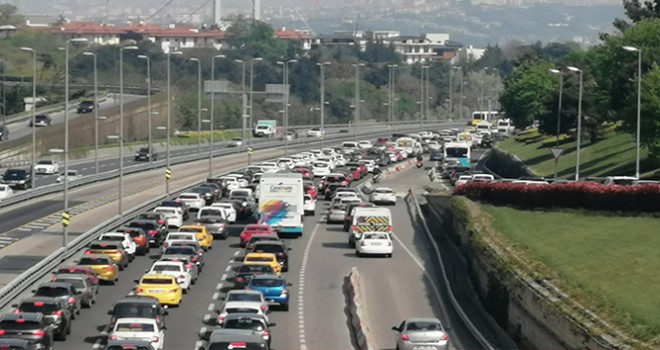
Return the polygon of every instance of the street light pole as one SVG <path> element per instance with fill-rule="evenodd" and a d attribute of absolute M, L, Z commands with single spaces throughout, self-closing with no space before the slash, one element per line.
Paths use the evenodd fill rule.
<path fill-rule="evenodd" d="M 358 63 L 356 64 L 352 64 L 353 67 L 355 67 L 355 91 L 354 114 L 354 138 L 357 143 L 358 137 L 358 126 L 360 119 L 360 67 L 365 66 L 365 63 Z"/>
<path fill-rule="evenodd" d="M 140 59 L 146 60 L 147 68 L 147 93 L 148 115 L 148 141 L 149 155 L 150 155 L 149 159 L 149 163 L 152 164 L 153 159 L 152 155 L 154 151 L 152 141 L 152 123 L 151 90 L 151 73 L 150 57 L 146 55 L 138 55 L 137 57 Z"/>
<path fill-rule="evenodd" d="M 325 94 L 325 66 L 330 64 L 330 62 L 323 62 L 321 63 L 316 63 L 319 67 L 320 71 L 320 126 L 321 133 L 320 140 L 320 147 L 323 148 L 325 132 L 324 126 Z"/>
<path fill-rule="evenodd" d="M 165 127 L 166 133 L 166 171 L 170 171 L 170 147 L 171 139 L 170 141 L 171 127 L 171 98 L 172 100 L 171 91 L 171 55 L 176 54 L 180 55 L 182 53 L 179 51 L 173 51 L 171 46 L 170 49 L 167 53 L 167 111 L 168 109 L 167 118 L 167 126 Z M 168 196 L 170 192 L 169 187 L 170 178 L 166 178 L 166 193 Z"/>
<path fill-rule="evenodd" d="M 35 185 L 35 179 L 36 175 L 35 171 L 36 157 L 36 104 L 36 81 L 37 77 L 36 72 L 36 65 L 37 63 L 36 58 L 37 54 L 35 49 L 26 47 L 22 47 L 21 50 L 31 52 L 33 57 L 33 72 L 32 95 L 32 130 L 32 134 L 31 167 L 31 182 L 30 186 L 34 191 Z M 5 134 L 7 131 L 5 128 Z"/>
<path fill-rule="evenodd" d="M 197 106 L 198 116 L 198 128 L 197 132 L 198 136 L 198 154 L 201 154 L 201 126 L 202 122 L 201 113 L 202 89 L 201 72 L 201 59 L 192 57 L 194 58 L 189 58 L 189 61 L 197 62 L 198 68 L 198 102 Z"/>
<path fill-rule="evenodd" d="M 95 174 L 99 173 L 98 148 L 98 122 L 99 118 L 98 111 L 99 106 L 98 103 L 98 85 L 97 62 L 97 58 L 96 53 L 92 52 L 83 52 L 83 55 L 88 56 L 92 56 L 93 60 L 94 90 L 94 102 L 95 136 L 95 151 L 94 155 L 95 161 Z"/>
<path fill-rule="evenodd" d="M 249 115 L 248 124 L 250 130 L 253 124 L 253 98 L 254 86 L 253 88 L 254 82 L 254 62 L 264 60 L 261 57 L 251 58 L 250 65 L 250 76 L 249 99 Z M 248 142 L 248 146 L 251 147 L 252 143 L 253 133 L 249 132 Z M 250 163 L 249 159 L 251 158 L 248 154 L 248 164 Z"/>
<path fill-rule="evenodd" d="M 461 76 L 460 85 L 460 90 L 459 109 L 459 119 L 463 119 L 463 103 L 464 95 L 463 97 L 464 91 L 464 72 L 461 66 L 459 68 L 461 72 L 460 78 Z"/>
<path fill-rule="evenodd" d="M 577 135 L 576 162 L 575 181 L 579 181 L 580 169 L 580 162 L 581 140 L 581 133 L 582 105 L 583 83 L 583 71 L 580 69 L 569 65 L 568 69 L 574 72 L 579 73 L 579 95 L 578 106 Z"/>
<path fill-rule="evenodd" d="M 212 177 L 213 162 L 214 140 L 214 116 L 215 104 L 214 106 L 215 94 L 214 86 L 215 78 L 215 58 L 225 58 L 225 55 L 217 55 L 212 57 L 211 62 L 212 63 L 211 70 L 211 100 L 210 123 L 211 134 L 210 139 L 210 147 L 209 170 L 209 176 Z"/>
<path fill-rule="evenodd" d="M 241 138 L 244 142 L 245 139 L 246 125 L 247 107 L 248 108 L 247 104 L 246 87 L 246 71 L 245 60 L 235 59 L 234 62 L 242 64 L 242 78 L 241 89 L 242 105 L 241 126 L 242 124 L 241 131 Z"/>
<path fill-rule="evenodd" d="M 551 73 L 558 74 L 559 76 L 559 89 L 558 106 L 557 121 L 556 138 L 556 142 L 555 147 L 559 147 L 559 141 L 561 122 L 561 110 L 562 106 L 563 86 L 563 73 L 561 70 L 557 69 L 551 69 L 549 70 Z M 556 172 L 555 174 L 555 179 L 556 177 Z"/>
<path fill-rule="evenodd" d="M 459 67 L 452 67 L 450 63 L 449 72 L 449 120 L 452 121 L 453 119 L 453 72 L 455 68 L 461 68 Z"/>
<path fill-rule="evenodd" d="M 635 47 L 629 46 L 623 46 L 624 50 L 631 52 L 636 52 L 638 56 L 637 87 L 637 116 L 636 139 L 636 147 L 635 176 L 638 180 L 640 177 L 640 158 L 641 120 L 641 88 L 642 76 L 641 78 L 642 70 L 642 53 L 641 49 Z"/>
<path fill-rule="evenodd" d="M 138 50 L 137 46 L 126 46 L 120 48 L 120 63 L 119 67 L 120 73 L 120 107 L 119 130 L 119 134 L 118 138 L 119 144 L 119 178 L 118 201 L 118 214 L 120 217 L 123 213 L 123 153 L 124 131 L 123 121 L 124 117 L 124 113 L 123 109 L 124 105 L 123 100 L 123 56 L 124 50 Z"/>

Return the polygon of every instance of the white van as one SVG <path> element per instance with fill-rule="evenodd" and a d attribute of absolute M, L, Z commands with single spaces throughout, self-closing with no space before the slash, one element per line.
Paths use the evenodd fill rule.
<path fill-rule="evenodd" d="M 342 148 L 343 148 L 345 152 L 351 152 L 360 149 L 359 143 L 351 141 L 347 141 L 342 143 Z"/>
<path fill-rule="evenodd" d="M 355 247 L 355 243 L 361 236 L 365 232 L 382 232 L 393 233 L 392 215 L 390 209 L 381 207 L 357 207 L 355 210 L 352 223 L 349 230 L 348 243 L 351 248 Z"/>

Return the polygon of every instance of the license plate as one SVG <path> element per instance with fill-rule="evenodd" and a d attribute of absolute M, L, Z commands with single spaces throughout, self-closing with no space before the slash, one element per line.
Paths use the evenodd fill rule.
<path fill-rule="evenodd" d="M 149 290 L 149 293 L 156 294 L 162 293 L 165 291 L 161 290 Z"/>
<path fill-rule="evenodd" d="M 369 245 L 374 246 L 381 246 L 384 245 L 380 242 L 373 242 Z"/>
<path fill-rule="evenodd" d="M 433 346 L 415 346 L 414 345 L 413 350 L 437 350 L 437 348 Z"/>

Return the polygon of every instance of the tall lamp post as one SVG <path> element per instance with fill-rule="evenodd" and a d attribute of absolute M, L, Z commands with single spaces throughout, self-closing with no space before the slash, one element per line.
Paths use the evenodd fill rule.
<path fill-rule="evenodd" d="M 209 166 L 212 173 L 213 163 L 214 139 L 214 114 L 215 106 L 214 102 L 215 98 L 215 92 L 214 87 L 211 87 L 211 97 L 210 126 L 211 130 L 210 143 L 210 149 L 211 155 L 209 160 L 210 164 Z M 211 60 L 211 84 L 214 84 L 215 78 L 215 58 L 225 58 L 225 55 L 214 55 Z M 210 177 L 212 175 L 210 172 Z"/>
<path fill-rule="evenodd" d="M 395 64 L 391 64 L 386 66 L 389 68 L 389 88 L 388 111 L 388 127 L 390 130 L 393 121 L 394 109 L 394 101 L 395 89 L 394 85 L 395 81 L 395 69 L 399 66 Z"/>
<path fill-rule="evenodd" d="M 316 64 L 319 66 L 320 72 L 320 108 L 320 128 L 321 132 L 320 139 L 320 147 L 323 148 L 325 132 L 324 126 L 325 110 L 325 66 L 332 64 L 329 62 L 320 62 Z"/>
<path fill-rule="evenodd" d="M 125 50 L 136 50 L 139 48 L 136 46 L 126 46 L 120 48 L 120 64 L 119 68 L 120 72 L 120 104 L 119 133 L 118 137 L 119 145 L 119 172 L 118 207 L 118 215 L 122 216 L 123 212 L 123 154 L 124 132 L 124 127 L 123 123 L 124 115 L 123 109 L 124 105 L 123 100 L 123 58 Z"/>
<path fill-rule="evenodd" d="M 354 99 L 355 97 L 354 108 L 354 138 L 357 143 L 358 137 L 358 126 L 360 119 L 360 67 L 364 67 L 366 65 L 363 63 L 358 63 L 356 64 L 352 64 L 353 67 L 355 67 L 355 94 Z"/>
<path fill-rule="evenodd" d="M 120 188 L 118 200 L 118 216 L 122 216 L 123 212 L 122 205 L 123 200 L 122 197 L 123 190 L 122 192 L 123 186 L 123 178 L 121 175 L 119 178 L 119 188 Z M 122 141 L 122 140 L 120 135 L 109 135 L 108 134 L 107 139 L 112 140 L 117 140 L 120 145 Z M 118 156 L 121 161 L 123 154 L 121 147 L 119 147 L 119 148 Z M 120 175 L 121 173 L 121 167 L 120 169 Z"/>
<path fill-rule="evenodd" d="M 148 146 L 150 154 L 149 161 L 150 165 L 154 158 L 150 155 L 154 152 L 153 148 L 152 137 L 152 117 L 151 94 L 151 70 L 150 57 L 146 55 L 138 55 L 137 57 L 146 61 L 147 69 L 147 76 L 146 80 L 147 84 L 147 95 L 148 113 L 147 111 L 148 117 Z"/>
<path fill-rule="evenodd" d="M 421 68 L 421 79 L 420 102 L 420 125 L 423 125 L 425 116 L 427 112 L 425 108 L 427 100 L 427 94 L 426 75 L 428 75 L 428 70 L 429 66 L 424 64 Z"/>
<path fill-rule="evenodd" d="M 283 65 L 283 116 L 284 132 L 285 150 L 285 154 L 288 154 L 288 117 L 289 95 L 289 63 L 297 63 L 298 61 L 294 59 L 289 60 L 284 62 L 280 61 L 277 62 L 278 65 Z"/>
<path fill-rule="evenodd" d="M 249 110 L 248 129 L 251 129 L 253 124 L 253 97 L 254 87 L 253 89 L 254 81 L 254 61 L 263 61 L 263 58 L 259 57 L 250 59 L 250 75 L 249 98 Z M 252 144 L 252 139 L 253 137 L 252 132 L 249 132 L 248 145 L 250 148 Z"/>
<path fill-rule="evenodd" d="M 32 115 L 31 120 L 32 130 L 32 134 L 31 167 L 31 183 L 30 185 L 33 190 L 35 187 L 35 179 L 36 175 L 35 171 L 36 157 L 36 105 L 36 77 L 37 79 L 36 70 L 37 61 L 36 59 L 37 55 L 36 51 L 32 48 L 26 47 L 21 47 L 21 51 L 31 52 L 33 60 L 33 71 L 32 94 Z"/>
<path fill-rule="evenodd" d="M 246 128 L 247 108 L 246 83 L 246 71 L 245 60 L 235 59 L 234 61 L 242 65 L 242 78 L 241 89 L 242 111 L 241 119 L 242 123 L 241 134 L 241 139 L 245 141 L 246 135 Z"/>
<path fill-rule="evenodd" d="M 91 56 L 93 59 L 93 64 L 94 86 L 94 108 L 95 130 L 95 174 L 99 174 L 98 155 L 98 122 L 99 118 L 98 111 L 99 106 L 98 101 L 98 79 L 97 60 L 97 56 L 95 52 L 91 52 L 83 52 L 83 56 Z"/>
<path fill-rule="evenodd" d="M 171 47 L 167 54 L 167 119 L 167 125 L 164 130 L 166 131 L 166 172 L 170 172 L 170 161 L 171 125 L 172 110 L 171 109 L 171 98 L 172 100 L 171 91 L 171 55 L 180 55 L 183 53 L 179 51 L 172 51 Z M 169 178 L 166 178 L 166 193 L 168 196 L 170 192 L 169 187 Z"/>
<path fill-rule="evenodd" d="M 563 88 L 563 72 L 558 69 L 548 69 L 551 73 L 559 75 L 559 89 L 558 106 L 557 119 L 556 140 L 555 147 L 558 148 L 559 146 L 560 131 L 561 125 L 561 110 L 562 106 Z M 556 180 L 558 176 L 557 169 L 558 161 L 558 157 L 555 157 L 554 178 Z"/>
<path fill-rule="evenodd" d="M 197 108 L 198 114 L 198 149 L 197 153 L 201 155 L 201 128 L 202 120 L 201 116 L 202 110 L 201 112 L 202 90 L 201 67 L 201 59 L 192 57 L 194 58 L 189 58 L 190 61 L 197 63 L 198 67 L 198 104 Z"/>
<path fill-rule="evenodd" d="M 213 173 L 212 174 L 213 160 L 212 162 L 213 154 L 213 148 L 209 146 L 209 162 L 208 171 L 209 177 L 212 177 Z M 207 124 L 209 124 L 209 128 L 212 139 L 213 131 L 213 124 L 211 120 L 209 119 L 202 119 L 202 123 Z"/>
<path fill-rule="evenodd" d="M 638 56 L 637 87 L 637 116 L 636 139 L 636 151 L 635 176 L 638 180 L 640 177 L 640 150 L 641 128 L 641 88 L 642 76 L 641 78 L 642 70 L 642 50 L 636 47 L 628 46 L 624 46 L 623 49 L 630 52 L 636 52 Z"/>
<path fill-rule="evenodd" d="M 579 94 L 578 105 L 577 128 L 577 135 L 576 160 L 575 181 L 579 181 L 580 169 L 580 162 L 581 140 L 581 130 L 582 108 L 583 80 L 583 71 L 579 68 L 572 66 L 566 67 L 571 71 L 579 73 Z"/>

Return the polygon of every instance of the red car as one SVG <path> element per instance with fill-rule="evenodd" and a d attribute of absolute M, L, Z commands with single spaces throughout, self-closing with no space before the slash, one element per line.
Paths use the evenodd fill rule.
<path fill-rule="evenodd" d="M 395 152 L 397 159 L 397 161 L 402 161 L 404 159 L 400 151 L 396 151 L 395 149 L 394 153 Z"/>
<path fill-rule="evenodd" d="M 304 185 L 304 189 L 305 193 L 310 195 L 313 199 L 316 199 L 318 195 L 318 192 L 315 186 L 307 184 L 308 185 Z"/>
<path fill-rule="evenodd" d="M 313 174 L 309 169 L 301 167 L 297 167 L 299 168 L 295 168 L 294 171 L 300 173 L 302 176 L 304 180 L 312 180 L 313 178 Z"/>
<path fill-rule="evenodd" d="M 253 234 L 266 234 L 275 233 L 273 229 L 269 225 L 263 224 L 247 224 L 244 228 L 240 235 L 240 246 L 245 247 L 247 243 L 250 239 Z"/>
<path fill-rule="evenodd" d="M 50 280 L 55 281 L 57 277 L 57 274 L 79 274 L 85 276 L 89 283 L 95 285 L 99 285 L 99 279 L 97 275 L 91 268 L 83 266 L 64 266 L 53 272 L 54 276 Z"/>
<path fill-rule="evenodd" d="M 346 176 L 340 174 L 336 174 L 331 176 L 330 175 L 325 177 L 323 184 L 323 188 L 325 189 L 329 184 L 334 183 L 338 183 L 344 186 L 348 186 L 350 185 L 350 181 L 348 180 Z"/>
<path fill-rule="evenodd" d="M 355 181 L 359 180 L 362 178 L 362 174 L 360 171 L 358 167 L 350 167 L 349 170 L 351 174 L 351 175 Z"/>

